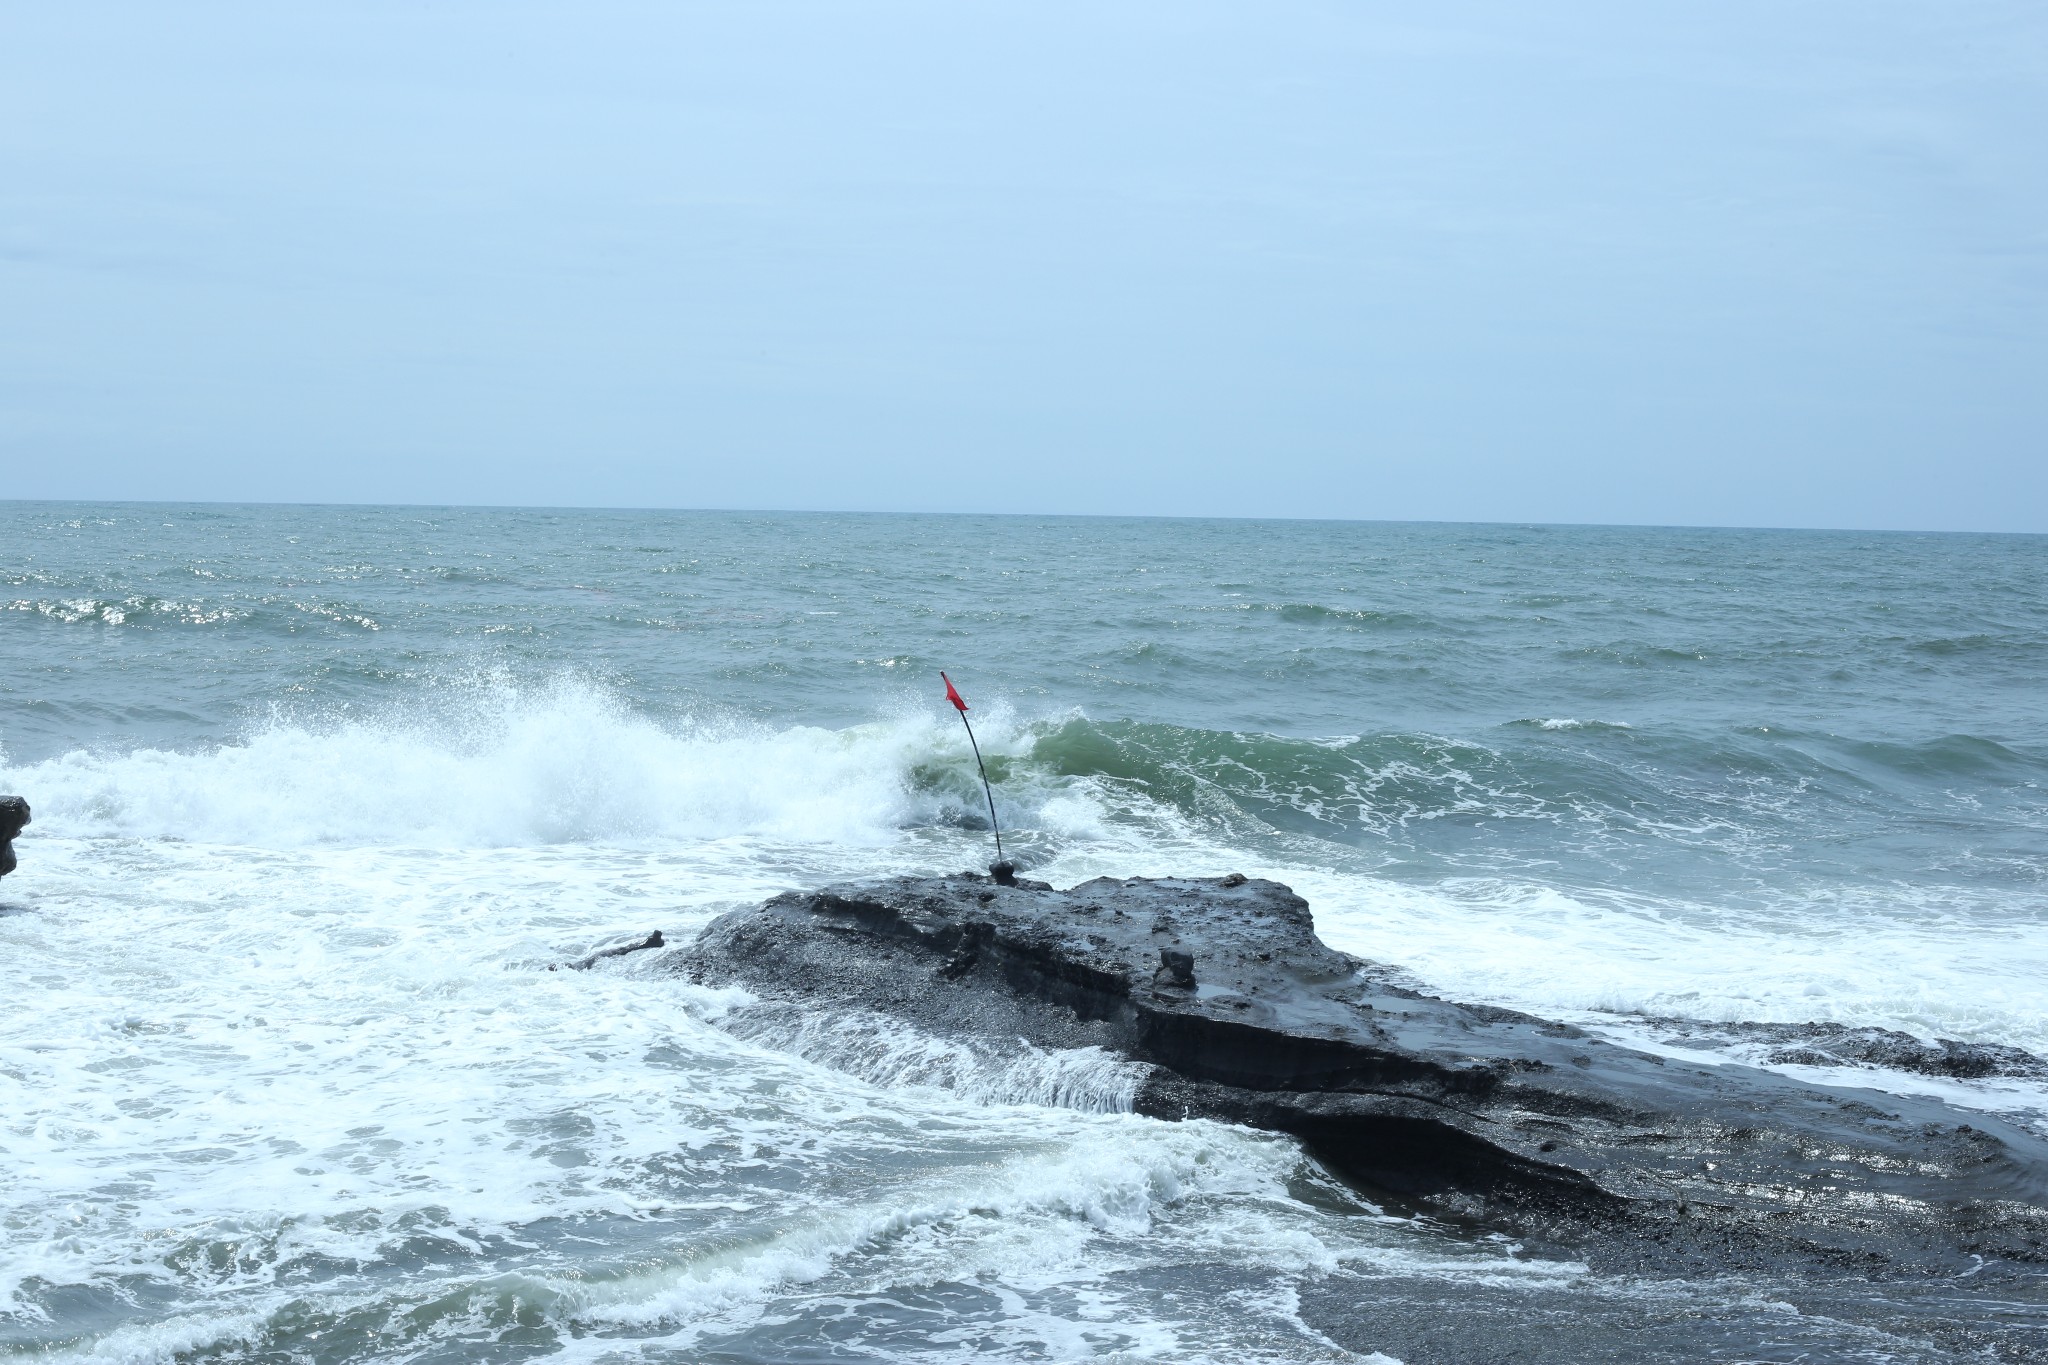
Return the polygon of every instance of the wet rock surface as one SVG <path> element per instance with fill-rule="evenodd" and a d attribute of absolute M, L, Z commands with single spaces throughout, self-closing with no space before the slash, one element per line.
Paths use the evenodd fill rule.
<path fill-rule="evenodd" d="M 884 1012 L 940 1036 L 1025 1040 L 1044 1048 L 1099 1045 L 1147 1067 L 1134 1107 L 1159 1118 L 1209 1118 L 1289 1133 L 1373 1199 L 1615 1273 L 1696 1279 L 1742 1276 L 1868 1297 L 1873 1330 L 1902 1331 L 1940 1358 L 2048 1358 L 2048 1142 L 2024 1128 L 1927 1100 L 1802 1082 L 1744 1065 L 1697 1067 L 1601 1042 L 1572 1027 L 1499 1008 L 1446 1001 L 1402 986 L 1392 970 L 1334 951 L 1316 937 L 1308 904 L 1282 884 L 1241 878 L 1093 880 L 1062 892 L 1022 878 L 1012 887 L 967 875 L 832 887 L 723 916 L 671 962 L 698 982 L 743 984 L 768 1000 Z M 1955 1048 L 1875 1031 L 1811 1028 L 1783 1041 L 1862 1061 Z M 1338 1341 L 1372 1339 L 1337 1294 L 1303 1306 Z M 1965 1307 L 1930 1316 L 1913 1307 L 1933 1285 Z M 1536 1340 L 1499 1358 L 1561 1359 Z M 1435 1357 L 1421 1323 L 1411 1361 Z"/>
<path fill-rule="evenodd" d="M 18 863 L 12 842 L 31 821 L 31 812 L 28 802 L 20 796 L 0 796 L 0 877 L 16 870 Z"/>
<path fill-rule="evenodd" d="M 2020 1048 L 1947 1039 L 1925 1040 L 1897 1031 L 1832 1023 L 1703 1022 L 1653 1016 L 1639 1021 L 1656 1029 L 1667 1045 L 1705 1049 L 1761 1047 L 1769 1063 L 1841 1067 L 1870 1067 L 1957 1079 L 2004 1077 L 2035 1079 L 2048 1077 L 2048 1062 Z"/>

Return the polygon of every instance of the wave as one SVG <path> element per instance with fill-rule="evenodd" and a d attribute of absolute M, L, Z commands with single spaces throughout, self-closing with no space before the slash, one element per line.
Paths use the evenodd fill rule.
<path fill-rule="evenodd" d="M 1542 803 L 1508 772 L 1502 755 L 1484 746 L 1426 734 L 1355 736 L 1317 741 L 1261 733 L 1223 732 L 1145 722 L 1098 722 L 1074 716 L 1038 735 L 1030 756 L 1060 776 L 1111 780 L 1137 787 L 1149 797 L 1230 827 L 1243 825 L 1240 815 L 1287 831 L 1337 837 L 1389 833 L 1414 822 L 1466 815 L 1542 817 Z"/>
<path fill-rule="evenodd" d="M 761 835 L 804 842 L 868 845 L 886 841 L 905 825 L 961 819 L 972 771 L 965 742 L 923 716 L 836 731 L 804 725 L 778 730 L 722 719 L 658 722 L 592 684 L 565 680 L 534 691 L 474 679 L 442 685 L 438 696 L 368 717 L 279 718 L 241 741 L 197 750 L 76 751 L 40 763 L 0 769 L 0 784 L 31 797 L 39 835 L 168 838 L 219 844 L 292 847 L 321 843 L 482 847 Z M 964 774 L 929 773 L 920 785 L 912 772 L 951 757 Z"/>
<path fill-rule="evenodd" d="M 1955 841 L 1948 820 L 1962 809 L 1986 837 L 2048 830 L 2048 758 L 1978 736 L 1952 735 L 1912 744 L 1777 731 L 1687 733 L 1611 720 L 1544 719 L 1510 722 L 1473 739 L 1409 731 L 1315 739 L 1073 717 L 1042 730 L 1030 754 L 1059 775 L 1120 781 L 1193 814 L 1233 811 L 1277 828 L 1345 842 L 1437 842 L 1480 824 L 1546 828 L 1571 848 L 1622 840 L 1733 850 L 1791 839 L 1901 835 L 1905 825 L 1941 827 L 1942 838 Z"/>
<path fill-rule="evenodd" d="M 1316 739 L 1069 715 L 1026 721 L 998 709 L 977 716 L 1004 828 L 1051 845 L 1123 826 L 1198 833 L 1203 844 L 1277 854 L 1315 840 L 1318 863 L 1359 852 L 1451 858 L 1471 868 L 1590 856 L 1612 869 L 1648 849 L 1787 859 L 1803 839 L 1841 849 L 1843 838 L 1942 840 L 1946 861 L 1983 855 L 2010 872 L 2026 862 L 2007 855 L 2048 826 L 2048 760 L 1986 738 L 1957 734 L 1915 745 L 1767 731 L 1689 736 L 1608 719 L 1515 721 L 1470 739 L 1404 731 Z M 844 729 L 769 726 L 722 716 L 654 717 L 601 686 L 571 677 L 528 688 L 494 677 L 455 677 L 373 711 L 277 716 L 237 742 L 196 749 L 83 750 L 0 771 L 0 784 L 30 796 L 41 834 L 182 839 L 202 843 L 291 847 L 315 844 L 487 847 L 760 837 L 808 843 L 877 847 L 919 827 L 986 828 L 985 806 L 971 753 L 953 717 L 919 709 Z M 1965 801 L 1976 841 L 1964 849 L 1947 818 Z"/>
<path fill-rule="evenodd" d="M 1916 779 L 1941 781 L 1951 779 L 2006 779 L 2020 784 L 2041 777 L 2044 764 L 2019 750 L 1988 738 L 1964 734 L 1951 734 L 1914 744 L 1890 742 L 1830 739 L 1824 743 L 1836 762 L 1845 769 L 1869 770 Z"/>
<path fill-rule="evenodd" d="M 187 625 L 210 626 L 236 625 L 250 619 L 254 613 L 248 608 L 203 600 L 189 601 L 137 594 L 115 597 L 84 596 L 42 599 L 17 599 L 0 602 L 0 610 L 30 613 L 50 621 L 70 625 L 137 626 Z"/>
<path fill-rule="evenodd" d="M 1531 727 L 1545 731 L 1563 731 L 1594 730 L 1627 731 L 1634 728 L 1628 723 L 1616 721 L 1584 720 L 1572 718 L 1547 718 L 1543 719 L 1528 719 L 1511 722 L 1514 726 Z"/>
<path fill-rule="evenodd" d="M 1444 624 L 1404 611 L 1381 611 L 1369 609 L 1346 609 L 1311 603 L 1287 603 L 1277 605 L 1261 604 L 1251 609 L 1273 613 L 1282 621 L 1299 624 L 1323 624 L 1357 629 L 1361 628 L 1420 631 L 1445 629 Z"/>
<path fill-rule="evenodd" d="M 862 1012 L 822 1014 L 811 1008 L 758 1004 L 721 1015 L 720 1025 L 737 1037 L 797 1055 L 882 1087 L 924 1086 L 955 1093 L 985 1104 L 1025 1104 L 1102 1113 L 1129 1112 L 1150 1068 L 1092 1046 L 1056 1051 L 1044 1051 L 1018 1038 L 998 1052 L 974 1041 L 943 1038 L 922 1032 L 889 1017 Z"/>

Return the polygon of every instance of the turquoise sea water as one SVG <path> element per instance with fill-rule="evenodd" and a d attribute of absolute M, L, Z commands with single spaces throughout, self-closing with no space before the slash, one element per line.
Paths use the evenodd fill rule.
<path fill-rule="evenodd" d="M 1323 936 L 1449 993 L 1526 1007 L 1652 1042 L 1644 1017 L 1836 1021 L 2048 1049 L 2048 538 L 1339 523 L 0 503 L 0 785 L 35 804 L 20 873 L 1 883 L 0 1352 L 110 1359 L 443 1359 L 1346 1358 L 1292 1307 L 1300 1287 L 1342 1278 L 1399 1302 L 1482 1282 L 1532 1297 L 1642 1293 L 1359 1205 L 1280 1139 L 1120 1112 L 1128 1078 L 1099 1056 L 984 1057 L 867 1020 L 763 1037 L 736 1023 L 735 997 L 682 987 L 639 959 L 585 975 L 544 966 L 656 926 L 680 942 L 721 909 L 829 878 L 985 864 L 988 824 L 966 739 L 937 682 L 944 667 L 971 701 L 1010 849 L 1040 877 L 1239 870 L 1286 879 L 1310 897 Z M 1856 1073 L 1851 1080 L 2039 1118 L 2038 1086 Z M 1857 1332 L 1808 1305 L 1806 1358 L 1850 1358 Z M 1722 1308 L 1733 1358 L 1759 1358 L 1738 1285 Z"/>

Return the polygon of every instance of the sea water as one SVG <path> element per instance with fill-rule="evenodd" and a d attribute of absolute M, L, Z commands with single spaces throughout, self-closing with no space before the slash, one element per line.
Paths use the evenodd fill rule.
<path fill-rule="evenodd" d="M 993 847 L 972 752 L 937 678 L 944 667 L 968 696 L 1009 853 L 1038 878 L 1247 872 L 1302 890 L 1325 939 L 1457 998 L 1514 1005 L 1657 1046 L 1656 1018 L 1833 1022 L 2048 1050 L 2048 538 L 1288 522 L 0 503 L 0 787 L 34 803 L 18 873 L 0 883 L 0 1356 L 69 1361 L 914 1361 L 955 1359 L 1356 1360 L 1302 1313 L 1306 1293 L 1412 1314 L 1490 1294 L 1511 1313 L 1590 1320 L 1616 1302 L 1704 1322 L 1694 1359 L 1917 1359 L 1914 1346 L 1751 1284 L 1624 1283 L 1369 1201 L 1277 1135 L 1130 1114 L 1135 1073 L 1108 1054 L 978 1050 L 871 1017 L 750 1011 L 744 991 L 686 985 L 648 951 L 575 972 L 553 967 L 657 928 L 678 945 L 718 914 L 792 887 L 986 865 Z M 2041 1125 L 2041 1085 L 1804 1067 L 1809 1079 L 1922 1092 Z"/>

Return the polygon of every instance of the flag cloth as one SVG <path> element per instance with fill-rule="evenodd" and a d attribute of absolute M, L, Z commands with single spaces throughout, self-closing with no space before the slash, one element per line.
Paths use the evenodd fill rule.
<path fill-rule="evenodd" d="M 942 671 L 941 676 L 945 683 L 947 699 L 963 714 L 968 710 L 968 706 L 946 674 Z"/>

